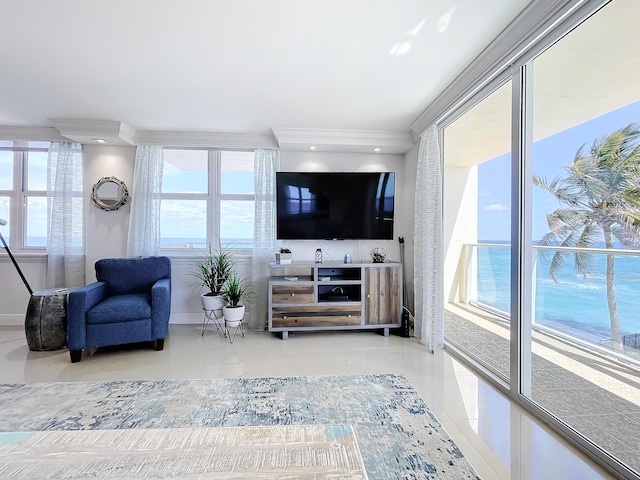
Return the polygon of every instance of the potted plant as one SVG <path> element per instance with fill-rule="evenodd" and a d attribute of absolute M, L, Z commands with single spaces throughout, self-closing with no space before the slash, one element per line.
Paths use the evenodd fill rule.
<path fill-rule="evenodd" d="M 373 263 L 384 263 L 384 262 L 386 258 L 386 252 L 381 248 L 375 248 L 371 250 L 371 255 Z"/>
<path fill-rule="evenodd" d="M 224 246 L 219 245 L 218 248 L 213 248 L 210 243 L 204 253 L 195 261 L 192 274 L 197 280 L 195 287 L 199 287 L 202 291 L 201 295 L 202 305 L 205 310 L 214 311 L 221 310 L 225 303 L 222 294 L 225 284 L 234 271 L 235 263 L 231 252 L 228 246 Z"/>
<path fill-rule="evenodd" d="M 290 249 L 288 248 L 280 248 L 279 253 L 276 253 L 276 263 L 283 265 L 288 264 L 292 264 L 292 253 Z"/>
<path fill-rule="evenodd" d="M 248 302 L 252 294 L 251 285 L 240 275 L 233 271 L 226 283 L 222 292 L 222 296 L 227 303 L 223 308 L 223 313 L 227 326 L 232 327 L 238 327 L 242 321 L 245 313 L 245 302 Z"/>

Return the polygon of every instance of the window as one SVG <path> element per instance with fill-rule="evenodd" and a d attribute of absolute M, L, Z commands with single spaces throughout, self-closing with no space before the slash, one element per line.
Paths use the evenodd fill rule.
<path fill-rule="evenodd" d="M 46 247 L 47 235 L 47 163 L 49 142 L 17 141 L 0 141 L 0 218 L 7 220 L 9 224 L 3 228 L 3 235 L 8 244 L 15 250 L 28 249 L 41 249 Z"/>
<path fill-rule="evenodd" d="M 161 202 L 161 248 L 181 249 L 190 248 L 203 248 L 208 243 L 217 244 L 218 240 L 224 245 L 230 244 L 233 248 L 251 248 L 253 240 L 254 216 L 254 178 L 253 173 L 254 155 L 253 151 L 232 151 L 213 149 L 180 149 L 166 147 L 164 151 L 164 163 Z"/>

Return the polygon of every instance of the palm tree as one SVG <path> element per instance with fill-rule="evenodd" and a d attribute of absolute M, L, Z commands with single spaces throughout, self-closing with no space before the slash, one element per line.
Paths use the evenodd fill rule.
<path fill-rule="evenodd" d="M 640 142 L 640 130 L 637 124 L 631 123 L 600 140 L 596 140 L 587 152 L 583 146 L 577 151 L 572 164 L 563 166 L 567 173 L 566 177 L 559 177 L 548 183 L 545 178 L 534 176 L 534 184 L 547 190 L 557 198 L 562 207 L 547 215 L 549 231 L 541 240 L 539 244 L 581 248 L 595 247 L 603 238 L 606 249 L 613 249 L 616 242 L 627 248 L 637 248 L 640 244 Z M 608 253 L 606 264 L 606 284 L 607 300 L 611 326 L 613 348 L 621 351 L 623 348 L 614 287 L 615 256 Z M 584 276 L 590 275 L 593 264 L 593 255 L 583 252 L 573 253 L 576 270 Z M 561 269 L 570 253 L 565 251 L 556 251 L 550 262 L 550 275 L 556 281 L 556 272 Z"/>

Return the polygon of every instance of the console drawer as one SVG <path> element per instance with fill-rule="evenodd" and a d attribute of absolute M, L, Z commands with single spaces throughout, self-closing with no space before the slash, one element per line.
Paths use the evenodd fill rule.
<path fill-rule="evenodd" d="M 314 303 L 314 289 L 313 284 L 295 284 L 289 285 L 287 284 L 283 285 L 277 284 L 279 285 L 272 285 L 272 304 L 291 304 Z"/>
<path fill-rule="evenodd" d="M 361 305 L 334 306 L 327 306 L 285 307 L 273 307 L 272 312 L 272 327 L 278 328 L 307 327 L 311 327 L 352 326 L 361 324 Z"/>

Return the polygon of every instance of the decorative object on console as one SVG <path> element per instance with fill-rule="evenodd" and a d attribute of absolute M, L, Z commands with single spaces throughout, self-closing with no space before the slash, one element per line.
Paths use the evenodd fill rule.
<path fill-rule="evenodd" d="M 321 247 L 315 250 L 315 263 L 318 264 L 322 264 L 323 260 L 323 255 Z"/>
<path fill-rule="evenodd" d="M 280 248 L 279 253 L 276 253 L 276 263 L 282 265 L 291 264 L 293 263 L 293 259 L 291 250 L 288 248 Z"/>
<path fill-rule="evenodd" d="M 103 177 L 95 184 L 93 186 L 91 198 L 97 207 L 106 211 L 116 210 L 126 203 L 129 196 L 128 190 L 125 184 L 120 180 L 112 176 L 110 177 Z"/>
<path fill-rule="evenodd" d="M 384 249 L 378 247 L 371 250 L 371 256 L 373 263 L 384 263 L 384 262 L 386 258 L 386 253 Z"/>
<path fill-rule="evenodd" d="M 346 264 L 351 264 L 352 262 L 352 258 L 350 254 L 348 252 L 346 255 L 345 253 L 344 262 Z"/>

